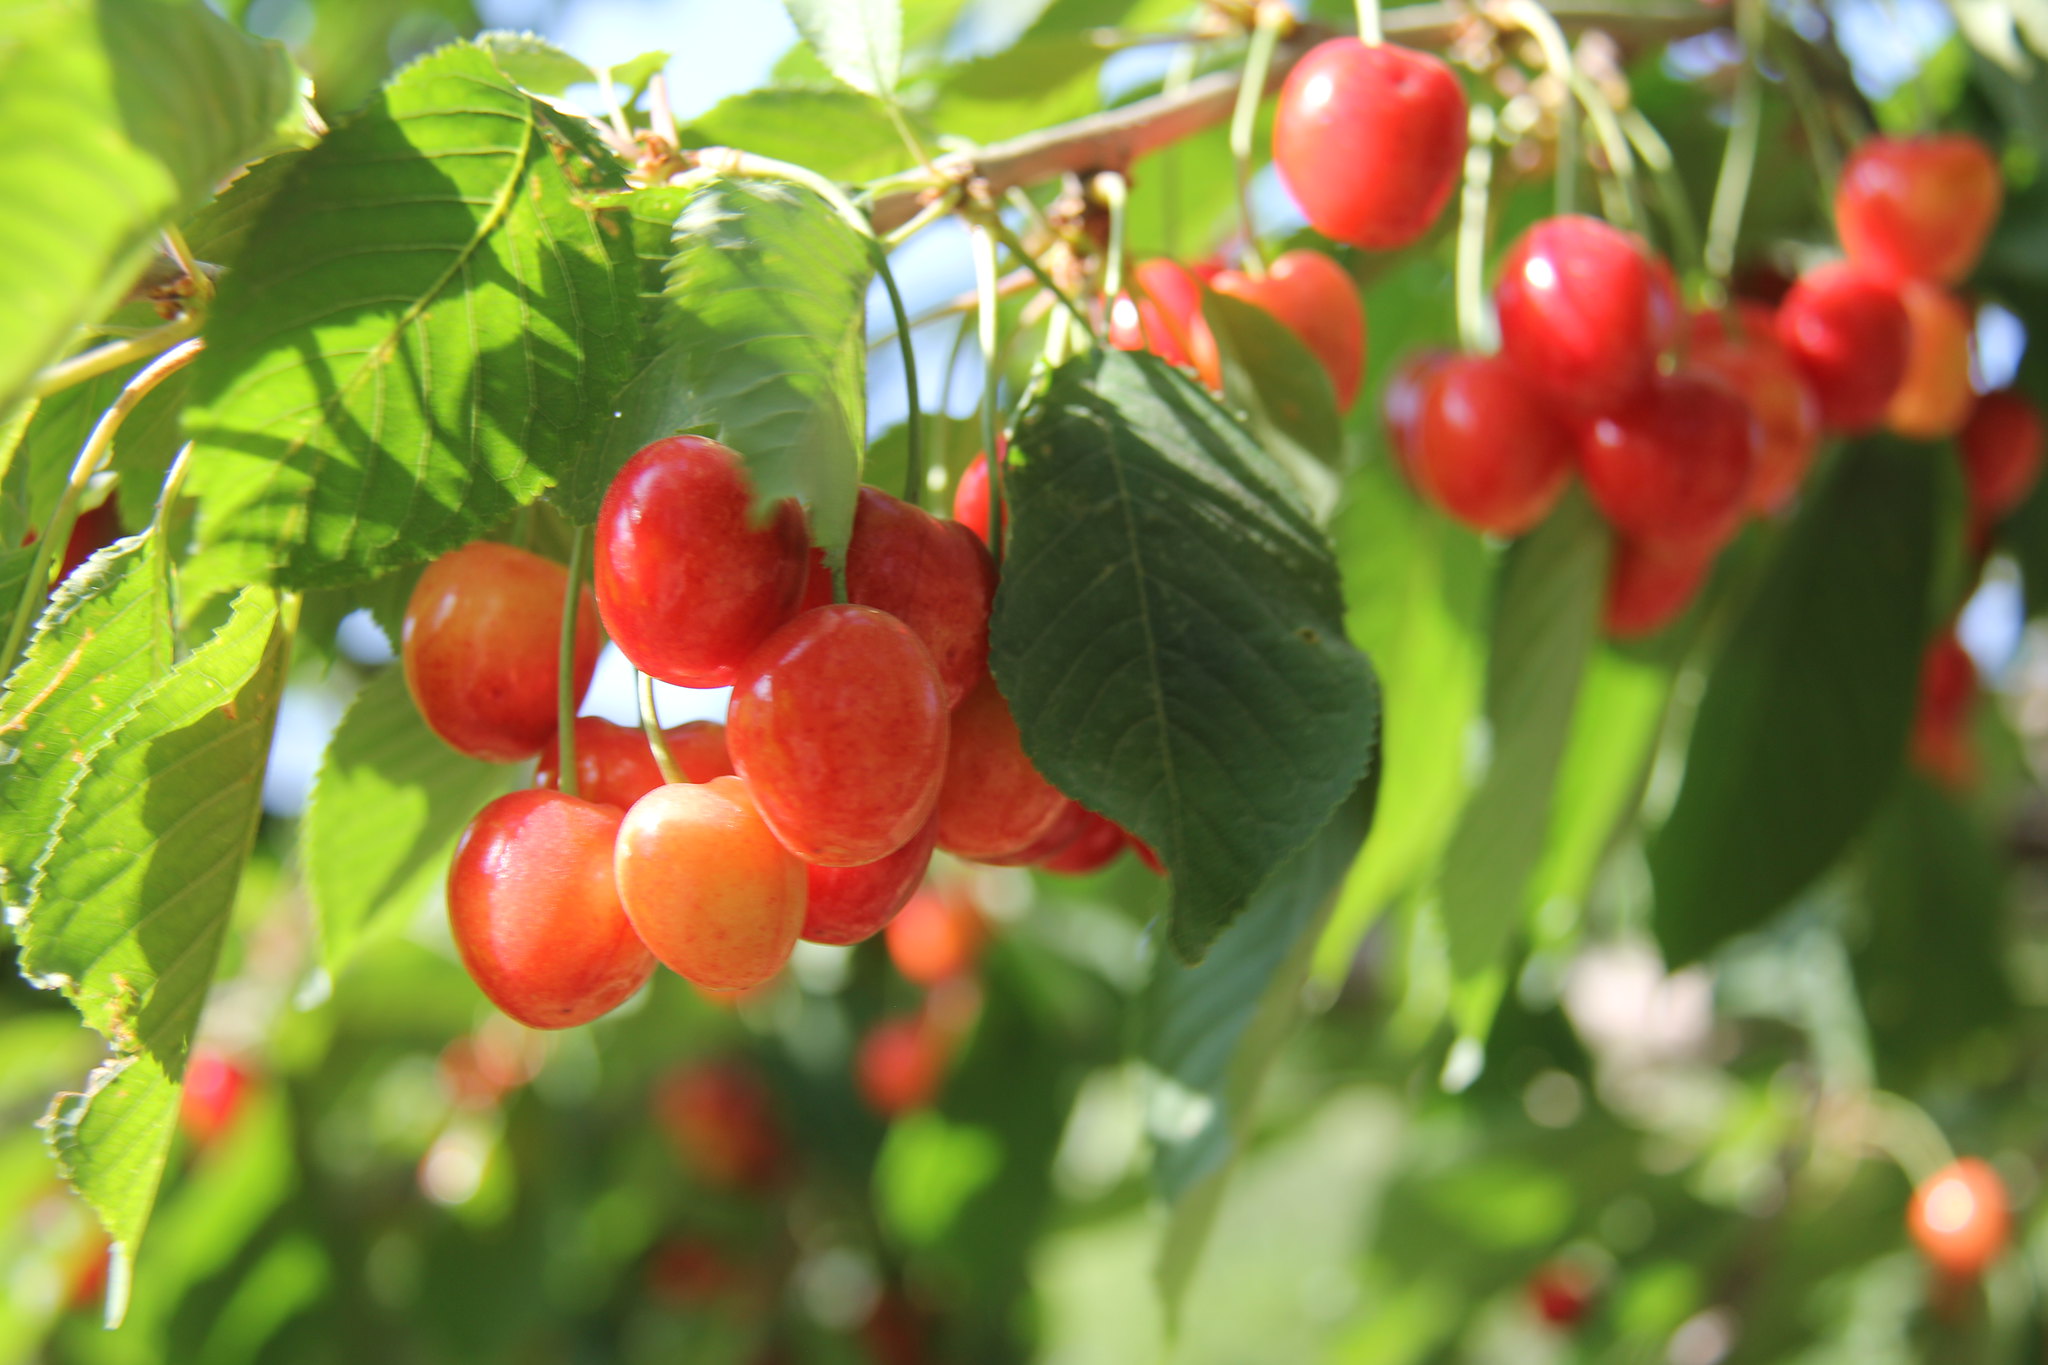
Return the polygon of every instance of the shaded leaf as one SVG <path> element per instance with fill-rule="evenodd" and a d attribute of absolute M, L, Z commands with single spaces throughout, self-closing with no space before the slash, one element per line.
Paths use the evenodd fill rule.
<path fill-rule="evenodd" d="M 1336 482 L 1331 471 L 1343 465 L 1344 445 L 1334 390 L 1323 366 L 1285 325 L 1264 309 L 1205 288 L 1202 309 L 1217 344 L 1226 401 L 1245 412 L 1250 430 L 1268 452 L 1286 466 L 1313 506 L 1326 510 L 1336 499 Z"/>

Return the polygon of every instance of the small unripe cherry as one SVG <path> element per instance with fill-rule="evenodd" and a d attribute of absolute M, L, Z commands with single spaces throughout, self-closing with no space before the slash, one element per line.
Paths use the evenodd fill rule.
<path fill-rule="evenodd" d="M 930 1106 L 944 1079 L 947 1046 L 940 1034 L 916 1016 L 884 1020 L 871 1028 L 860 1044 L 855 1062 L 857 1090 L 870 1109 L 882 1117 L 892 1118 Z"/>
<path fill-rule="evenodd" d="M 1500 535 L 1517 535 L 1540 523 L 1561 496 L 1573 469 L 1573 445 L 1570 434 L 1529 391 L 1517 372 L 1499 357 L 1457 356 L 1435 363 L 1418 387 L 1413 415 L 1405 421 L 1405 464 L 1418 490 L 1447 513 L 1471 527 Z"/>
<path fill-rule="evenodd" d="M 617 809 L 536 787 L 513 792 L 488 803 L 464 831 L 450 868 L 447 895 L 450 924 L 461 960 L 480 989 L 507 1015 L 533 1028 L 564 1028 L 588 1022 L 623 1004 L 652 974 L 653 960 L 624 913 L 613 873 L 613 846 L 622 815 Z"/>
<path fill-rule="evenodd" d="M 931 814 L 947 769 L 948 720 L 945 692 L 928 650 L 902 621 L 869 607 L 845 604 L 816 609 L 788 623 L 748 658 L 735 683 L 728 716 L 727 742 L 738 771 L 752 787 L 763 818 L 787 847 L 805 861 L 842 867 L 874 862 L 899 848 L 917 833 Z"/>
<path fill-rule="evenodd" d="M 674 1143 L 684 1161 L 703 1183 L 715 1188 L 760 1190 L 773 1184 L 785 1161 L 785 1145 L 769 1091 L 753 1070 L 734 1060 L 709 1060 L 685 1064 L 661 1080 L 652 1099 L 655 1118 Z"/>
<path fill-rule="evenodd" d="M 913 983 L 928 987 L 966 975 L 973 970 L 989 936 L 987 922 L 971 901 L 957 893 L 928 888 L 913 895 L 884 931 L 887 951 L 898 972 Z"/>
<path fill-rule="evenodd" d="M 1653 634 L 1675 620 L 1695 598 L 1713 563 L 1713 552 L 1617 538 L 1610 565 L 1603 611 L 1603 628 L 1612 639 L 1633 639 Z"/>
<path fill-rule="evenodd" d="M 1973 318 L 1960 301 L 1940 286 L 1917 281 L 1902 282 L 1897 293 L 1909 319 L 1909 348 L 1905 373 L 1887 408 L 1885 424 L 1893 432 L 1913 439 L 1936 440 L 1955 434 L 1967 420 L 1974 401 L 1969 372 L 1969 344 Z"/>
<path fill-rule="evenodd" d="M 1080 830 L 1059 849 L 1041 860 L 1039 864 L 1046 872 L 1071 876 L 1087 875 L 1105 868 L 1123 851 L 1129 841 L 1123 830 L 1105 817 L 1084 810 L 1085 820 Z"/>
<path fill-rule="evenodd" d="M 740 991 L 770 979 L 789 957 L 804 919 L 805 882 L 803 865 L 783 848 L 763 821 L 747 783 L 739 777 L 721 777 L 704 784 L 677 783 L 659 787 L 636 802 L 618 829 L 614 859 L 620 900 L 636 931 L 657 959 L 698 986 L 714 990 Z"/>
<path fill-rule="evenodd" d="M 1331 381 L 1339 412 L 1350 409 L 1362 384 L 1366 345 L 1366 324 L 1355 281 L 1338 263 L 1320 252 L 1300 248 L 1281 255 L 1260 277 L 1229 269 L 1219 272 L 1211 285 L 1215 291 L 1260 308 L 1282 323 L 1317 360 Z M 1219 392 L 1222 387 L 1221 361 L 1213 333 L 1205 326 L 1190 338 L 1192 360 L 1202 381 Z"/>
<path fill-rule="evenodd" d="M 937 801 L 938 846 L 957 856 L 973 860 L 1012 857 L 1043 836 L 1061 815 L 1067 798 L 1039 774 L 1026 753 L 1011 709 L 991 677 L 986 677 L 952 713 L 943 782 Z"/>
<path fill-rule="evenodd" d="M 579 795 L 588 800 L 617 807 L 623 811 L 665 781 L 643 728 L 621 726 L 601 718 L 585 716 L 575 721 Z M 664 730 L 664 738 L 686 781 L 701 782 L 734 773 L 724 745 L 723 727 L 715 722 L 695 721 Z M 536 787 L 558 788 L 559 746 L 552 737 L 542 751 L 535 775 Z"/>
<path fill-rule="evenodd" d="M 924 643 L 944 685 L 949 707 L 958 703 L 986 673 L 989 619 L 997 584 L 995 565 L 986 546 L 973 531 L 957 521 L 943 521 L 881 490 L 864 486 L 860 491 L 846 566 L 849 601 L 885 612 L 903 622 Z"/>
<path fill-rule="evenodd" d="M 762 523 L 754 518 L 752 486 L 739 455 L 713 440 L 682 435 L 651 443 L 628 460 L 606 493 L 596 524 L 593 571 L 598 606 L 612 639 L 640 670 L 669 683 L 700 688 L 728 685 L 748 653 L 792 614 L 802 594 L 808 571 L 808 543 L 803 513 L 794 501 L 783 500 Z"/>
<path fill-rule="evenodd" d="M 2032 490 L 2042 467 L 2044 442 L 2041 414 L 2031 401 L 2009 389 L 1986 394 L 1978 400 L 1960 435 L 1959 446 L 1972 512 L 1981 523 L 1995 522 L 2016 509 Z"/>
<path fill-rule="evenodd" d="M 1960 1280 L 1975 1279 L 2003 1253 L 2011 1238 L 2010 1200 L 2002 1180 L 1987 1162 L 1967 1156 L 1936 1172 L 1916 1189 L 1907 1218 L 1913 1240 L 1930 1262 L 1945 1275 Z"/>
<path fill-rule="evenodd" d="M 1891 280 L 1922 279 L 1941 284 L 1956 284 L 1973 269 L 2000 211 L 2004 184 L 1997 164 L 1981 140 L 1962 134 L 1936 134 L 1916 137 L 1872 137 L 1860 144 L 1843 170 L 1833 203 L 1837 230 L 1849 259 Z"/>
<path fill-rule="evenodd" d="M 800 937 L 810 942 L 839 945 L 860 942 L 889 925 L 922 884 L 936 840 L 935 818 L 901 848 L 873 863 L 849 867 L 828 867 L 806 864 L 807 888 L 806 915 Z"/>
<path fill-rule="evenodd" d="M 1815 393 L 1826 427 L 1839 432 L 1858 433 L 1877 427 L 1906 373 L 1911 341 L 1911 324 L 1896 288 L 1844 261 L 1820 265 L 1802 275 L 1782 302 L 1777 315 L 1778 337 Z"/>
<path fill-rule="evenodd" d="M 471 757 L 497 763 L 533 758 L 555 732 L 558 716 L 558 659 L 567 576 L 563 566 L 512 546 L 478 541 L 438 558 L 422 573 L 409 600 L 402 629 L 401 656 L 408 688 L 424 720 L 448 745 Z M 588 591 L 582 594 L 575 639 L 574 682 L 578 698 L 591 680 L 602 645 Z"/>
<path fill-rule="evenodd" d="M 1712 551 L 1734 534 L 1747 508 L 1757 441 L 1755 423 L 1746 405 L 1724 384 L 1704 372 L 1682 371 L 1659 377 L 1626 405 L 1591 420 L 1580 432 L 1579 467 L 1589 493 L 1611 524 L 1625 536 L 1678 548 Z"/>
<path fill-rule="evenodd" d="M 1526 230 L 1505 255 L 1495 293 L 1504 355 L 1536 393 L 1565 413 L 1586 414 L 1609 409 L 1632 398 L 1653 376 L 1659 355 L 1674 343 L 1683 320 L 1669 271 L 1638 237 L 1592 218 L 1574 215 L 1546 219 Z"/>
<path fill-rule="evenodd" d="M 1761 305 L 1743 304 L 1739 311 L 1739 326 L 1732 336 L 1724 316 L 1714 313 L 1694 314 L 1687 364 L 1721 379 L 1745 401 L 1757 422 L 1758 444 L 1749 500 L 1752 510 L 1767 514 L 1783 507 L 1805 478 L 1819 447 L 1822 423 L 1817 399 L 1776 336 L 1773 314 Z"/>

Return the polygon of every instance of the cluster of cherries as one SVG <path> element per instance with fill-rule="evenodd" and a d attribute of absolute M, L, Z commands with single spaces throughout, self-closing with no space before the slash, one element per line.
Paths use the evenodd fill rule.
<path fill-rule="evenodd" d="M 1082 873 L 1103 868 L 1134 840 L 1063 794 L 1036 772 L 987 667 L 987 632 L 997 573 L 981 535 L 873 488 L 861 489 L 844 571 L 844 603 L 792 500 L 758 520 L 741 458 L 717 442 L 690 435 L 653 443 L 629 459 L 606 494 L 594 536 L 594 599 L 586 589 L 573 631 L 573 689 L 587 689 L 605 631 L 641 672 L 681 687 L 732 687 L 726 725 L 698 722 L 663 732 L 682 781 L 669 783 L 646 734 L 591 717 L 576 721 L 577 796 L 558 791 L 557 678 L 567 580 L 562 566 L 507 544 L 475 542 L 429 565 L 407 606 L 401 654 L 410 691 L 429 727 L 462 753 L 500 763 L 538 758 L 537 786 L 493 800 L 465 830 L 449 874 L 448 903 L 455 942 L 472 977 L 501 1010 L 532 1027 L 572 1027 L 610 1011 L 640 988 L 658 960 L 703 989 L 737 992 L 769 979 L 799 939 L 849 945 L 880 931 L 918 889 L 935 847 L 972 861 Z"/>

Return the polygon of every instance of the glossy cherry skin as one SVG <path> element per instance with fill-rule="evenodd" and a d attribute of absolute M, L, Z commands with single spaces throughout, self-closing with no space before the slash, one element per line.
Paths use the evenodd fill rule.
<path fill-rule="evenodd" d="M 949 707 L 958 703 L 987 672 L 988 623 L 998 580 L 990 551 L 976 533 L 958 521 L 941 520 L 877 488 L 861 488 L 846 568 L 849 601 L 888 613 L 907 625 L 928 648 L 945 689 Z"/>
<path fill-rule="evenodd" d="M 913 1016 L 882 1021 L 871 1028 L 862 1041 L 855 1058 L 856 1086 L 865 1104 L 880 1117 L 891 1118 L 928 1107 L 936 1096 L 944 1077 L 946 1054 L 945 1040 L 923 1021 Z"/>
<path fill-rule="evenodd" d="M 1969 417 L 1974 401 L 1969 372 L 1969 343 L 1974 321 L 1965 306 L 1944 288 L 1919 281 L 1904 281 L 1897 290 L 1909 320 L 1909 348 L 1905 372 L 1887 407 L 1885 425 L 1896 434 L 1920 440 L 1939 440 L 1955 434 Z"/>
<path fill-rule="evenodd" d="M 1539 395 L 1564 412 L 1584 414 L 1609 409 L 1629 399 L 1650 380 L 1660 354 L 1675 341 L 1682 319 L 1669 273 L 1636 236 L 1582 215 L 1547 219 L 1526 230 L 1503 259 L 1496 295 L 1503 355 Z"/>
<path fill-rule="evenodd" d="M 492 762 L 512 762 L 534 757 L 556 730 L 558 710 L 558 654 L 567 575 L 563 566 L 508 545 L 480 541 L 436 559 L 422 574 L 409 600 L 402 628 L 401 656 L 408 688 L 426 723 L 445 741 L 468 756 Z M 594 671 L 601 644 L 594 610 L 586 591 L 578 614 L 574 666 L 575 693 L 580 698 Z"/>
<path fill-rule="evenodd" d="M 760 816 L 748 784 L 740 777 L 721 777 L 704 784 L 679 783 L 659 787 L 635 804 L 619 827 L 614 858 L 620 900 L 636 931 L 656 958 L 694 984 L 711 990 L 738 991 L 768 980 L 788 960 L 805 917 L 804 867 L 781 846 Z"/>
<path fill-rule="evenodd" d="M 1273 159 L 1282 179 L 1312 226 L 1332 239 L 1367 249 L 1388 250 L 1414 242 L 1435 222 L 1460 179 L 1467 142 L 1468 107 L 1463 88 L 1448 66 L 1435 56 L 1388 44 L 1372 45 L 1345 36 L 1325 41 L 1310 51 L 1289 74 L 1278 97 L 1273 134 Z"/>
<path fill-rule="evenodd" d="M 2043 456 L 2043 428 L 2040 412 L 2029 400 L 2008 389 L 1985 395 L 1979 399 L 1958 440 L 1972 511 L 1980 522 L 1988 523 L 2003 518 L 2025 500 L 2040 474 Z"/>
<path fill-rule="evenodd" d="M 2000 171 L 1989 150 L 1976 138 L 1960 134 L 1940 134 L 1917 137 L 1871 137 L 1859 146 L 1842 172 L 1835 198 L 1836 227 L 1849 259 L 1891 280 L 1920 279 L 1949 285 L 1962 280 L 1975 265 L 2001 209 L 2003 185 Z"/>
<path fill-rule="evenodd" d="M 1108 334 L 1110 346 L 1127 351 L 1147 350 L 1173 365 L 1191 366 L 1200 347 L 1214 348 L 1201 310 L 1203 279 L 1180 262 L 1158 257 L 1140 264 L 1132 273 L 1133 289 L 1118 296 L 1111 306 Z"/>
<path fill-rule="evenodd" d="M 1590 494 L 1610 523 L 1625 536 L 1679 548 L 1710 551 L 1734 535 L 1747 508 L 1757 440 L 1756 425 L 1746 405 L 1720 381 L 1700 372 L 1682 371 L 1658 378 L 1627 405 L 1587 423 L 1580 433 L 1579 468 Z"/>
<path fill-rule="evenodd" d="M 739 455 L 718 443 L 696 435 L 659 440 L 636 453 L 619 472 L 603 500 L 596 526 L 593 577 L 606 629 L 628 658 L 645 673 L 674 684 L 706 688 L 730 684 L 746 655 L 795 611 L 808 574 L 808 542 L 803 513 L 792 500 L 779 503 L 763 525 L 753 520 L 753 491 Z"/>
<path fill-rule="evenodd" d="M 1617 538 L 1610 566 L 1603 612 L 1603 627 L 1610 638 L 1633 639 L 1656 633 L 1681 615 L 1697 595 L 1713 563 L 1713 553 Z"/>
<path fill-rule="evenodd" d="M 874 863 L 851 867 L 806 866 L 807 892 L 805 921 L 800 936 L 807 941 L 826 944 L 853 944 L 867 939 L 892 922 L 922 884 L 936 841 L 936 822 L 928 819 L 923 829 L 899 849 Z"/>
<path fill-rule="evenodd" d="M 1529 390 L 1517 372 L 1500 357 L 1459 356 L 1436 363 L 1418 389 L 1415 412 L 1406 424 L 1406 467 L 1415 486 L 1431 501 L 1464 524 L 1499 535 L 1517 535 L 1540 523 L 1560 498 L 1572 471 L 1574 446 L 1569 432 Z"/>
<path fill-rule="evenodd" d="M 1738 329 L 1732 336 L 1725 318 L 1717 313 L 1694 314 L 1688 364 L 1721 379 L 1748 405 L 1757 423 L 1758 443 L 1750 493 L 1751 509 L 1766 514 L 1783 507 L 1805 478 L 1820 445 L 1821 423 L 1818 401 L 1776 335 L 1772 312 L 1758 304 L 1741 305 Z"/>
<path fill-rule="evenodd" d="M 623 1004 L 651 976 L 654 962 L 624 913 L 613 873 L 613 844 L 622 820 L 618 809 L 538 788 L 512 792 L 486 805 L 462 835 L 450 869 L 447 896 L 451 928 L 462 961 L 481 990 L 507 1015 L 533 1028 L 564 1028 L 588 1022 Z"/>
<path fill-rule="evenodd" d="M 667 1132 L 684 1161 L 703 1183 L 715 1188 L 762 1190 L 772 1185 L 784 1166 L 787 1151 L 768 1088 L 750 1068 L 729 1059 L 689 1063 L 665 1076 L 654 1093 L 652 1106 L 658 1123 Z"/>
<path fill-rule="evenodd" d="M 1969 723 L 1979 681 L 1974 661 L 1949 629 L 1937 637 L 1924 654 L 1910 754 L 1917 770 L 1952 789 L 1966 788 L 1974 781 L 1977 768 Z"/>
<path fill-rule="evenodd" d="M 643 730 L 594 717 L 580 717 L 575 724 L 579 793 L 584 799 L 625 809 L 665 781 Z M 723 727 L 715 722 L 695 721 L 663 731 L 670 750 L 688 782 L 703 782 L 734 773 L 723 739 Z M 542 751 L 535 775 L 536 787 L 558 788 L 558 743 L 552 737 Z"/>
<path fill-rule="evenodd" d="M 845 604 L 816 609 L 788 623 L 750 656 L 736 681 L 729 710 L 727 739 L 735 764 L 755 792 L 764 819 L 788 848 L 807 862 L 843 867 L 875 862 L 907 843 L 930 817 L 946 772 L 948 712 L 945 690 L 927 649 L 904 623 L 874 608 Z"/>
<path fill-rule="evenodd" d="M 954 892 L 928 888 L 913 895 L 884 931 L 887 950 L 899 973 L 908 981 L 927 987 L 968 975 L 977 963 L 989 935 L 986 921 L 970 900 Z"/>
<path fill-rule="evenodd" d="M 964 469 L 956 485 L 953 503 L 953 516 L 956 522 L 965 526 L 986 544 L 990 544 L 989 527 L 990 504 L 989 463 L 985 452 L 980 452 Z M 1006 528 L 1010 516 L 1006 507 L 1003 520 Z"/>
<path fill-rule="evenodd" d="M 1916 1189 L 1908 1214 L 1908 1227 L 1917 1246 L 1936 1268 L 1955 1279 L 1974 1279 L 2000 1256 L 2011 1240 L 2010 1200 L 2003 1182 L 1987 1162 L 1967 1156 L 1938 1171 Z"/>
<path fill-rule="evenodd" d="M 1844 261 L 1819 266 L 1801 276 L 1778 309 L 1777 336 L 1816 394 L 1825 426 L 1838 432 L 1857 433 L 1876 428 L 1905 376 L 1911 344 L 1911 323 L 1894 287 Z"/>
<path fill-rule="evenodd" d="M 1046 872 L 1072 876 L 1087 875 L 1105 868 L 1123 851 L 1129 841 L 1123 830 L 1105 817 L 1084 810 L 1085 818 L 1080 829 L 1059 849 L 1041 860 L 1039 864 Z"/>
<path fill-rule="evenodd" d="M 1303 249 L 1287 252 L 1274 261 L 1262 278 L 1229 269 L 1217 273 L 1212 289 L 1258 307 L 1275 317 L 1304 344 L 1329 376 L 1340 411 L 1348 411 L 1356 399 L 1362 381 L 1366 346 L 1366 323 L 1354 280 L 1339 264 L 1320 252 Z M 1221 361 L 1212 332 L 1205 326 L 1191 337 L 1192 356 L 1199 377 L 1214 390 L 1222 389 Z"/>
<path fill-rule="evenodd" d="M 190 1054 L 183 1076 L 179 1107 L 180 1126 L 195 1145 L 205 1147 L 225 1134 L 239 1114 L 250 1082 L 249 1074 L 236 1062 L 218 1051 L 202 1048 Z"/>
<path fill-rule="evenodd" d="M 991 677 L 984 680 L 953 712 L 943 788 L 937 802 L 938 843 L 948 852 L 967 859 L 1004 859 L 1020 852 L 1045 835 L 1064 810 L 1067 798 L 1040 775 L 1023 750 L 1018 729 L 1009 707 Z"/>

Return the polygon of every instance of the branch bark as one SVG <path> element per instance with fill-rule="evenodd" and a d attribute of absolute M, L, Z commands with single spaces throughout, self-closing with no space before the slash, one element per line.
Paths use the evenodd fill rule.
<path fill-rule="evenodd" d="M 1028 187 L 1066 174 L 1107 170 L 1127 173 L 1132 162 L 1230 118 L 1241 76 L 1235 70 L 1202 76 L 1175 93 L 1159 95 L 972 152 L 939 158 L 938 168 L 954 180 L 996 199 L 1012 187 Z M 1619 9 L 1612 4 L 1567 0 L 1549 6 L 1568 33 L 1599 28 L 1627 47 L 1665 42 L 1729 26 L 1728 12 L 1696 3 L 1655 4 Z M 1473 19 L 1474 10 L 1449 4 L 1431 3 L 1392 8 L 1384 15 L 1385 36 L 1411 47 L 1444 47 Z M 885 233 L 908 221 L 934 192 L 914 188 L 885 195 L 874 202 L 870 216 L 877 233 Z M 1314 45 L 1343 31 L 1311 23 L 1281 41 L 1269 81 L 1274 88 Z"/>

